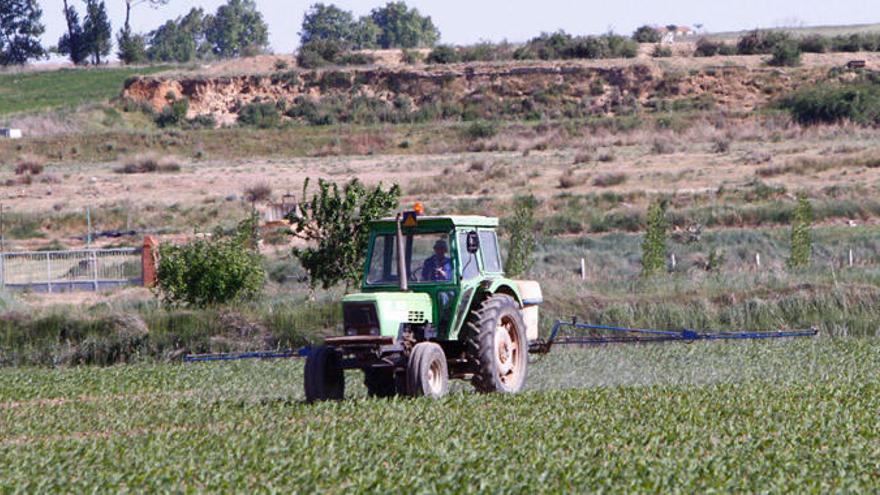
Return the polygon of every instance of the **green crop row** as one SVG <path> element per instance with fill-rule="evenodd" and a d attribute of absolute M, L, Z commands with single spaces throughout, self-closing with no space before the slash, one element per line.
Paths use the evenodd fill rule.
<path fill-rule="evenodd" d="M 520 396 L 475 395 L 462 383 L 445 400 L 367 399 L 356 372 L 348 375 L 349 401 L 306 406 L 301 399 L 302 361 L 249 362 L 63 369 L 7 369 L 0 372 L 0 491 L 258 491 L 331 492 L 395 491 L 459 493 L 621 491 L 680 493 L 706 492 L 843 491 L 870 492 L 880 488 L 880 426 L 875 419 L 880 403 L 880 342 L 876 339 L 810 339 L 767 342 L 675 344 L 607 347 L 556 351 L 531 367 L 529 390 Z"/>

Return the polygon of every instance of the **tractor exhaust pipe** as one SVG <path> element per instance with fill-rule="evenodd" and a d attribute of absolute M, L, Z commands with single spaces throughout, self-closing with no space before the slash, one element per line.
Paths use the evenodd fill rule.
<path fill-rule="evenodd" d="M 397 254 L 399 287 L 402 292 L 408 291 L 408 275 L 406 267 L 404 238 L 403 240 L 401 221 L 401 214 L 398 212 L 396 219 L 396 232 Z"/>

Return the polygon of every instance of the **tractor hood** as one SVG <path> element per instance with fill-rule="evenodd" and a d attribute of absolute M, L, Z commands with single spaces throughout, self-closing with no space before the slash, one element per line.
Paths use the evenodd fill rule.
<path fill-rule="evenodd" d="M 346 335 L 353 335 L 374 334 L 377 328 L 380 335 L 397 338 L 402 324 L 418 324 L 433 323 L 432 305 L 429 294 L 408 292 L 370 292 L 345 295 L 342 300 L 344 321 L 344 330 Z"/>

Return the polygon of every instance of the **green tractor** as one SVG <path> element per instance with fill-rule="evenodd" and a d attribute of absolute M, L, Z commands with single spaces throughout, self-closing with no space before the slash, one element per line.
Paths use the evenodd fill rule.
<path fill-rule="evenodd" d="M 399 395 L 441 397 L 447 393 L 450 378 L 468 379 L 478 392 L 516 393 L 523 389 L 527 375 L 529 346 L 538 339 L 538 306 L 543 302 L 538 282 L 512 280 L 504 276 L 496 231 L 498 218 L 478 216 L 419 216 L 413 211 L 372 223 L 361 292 L 345 296 L 342 301 L 344 335 L 325 338 L 325 344 L 310 351 L 305 368 L 305 393 L 308 401 L 339 400 L 344 397 L 344 369 L 361 369 L 369 395 L 380 397 Z"/>

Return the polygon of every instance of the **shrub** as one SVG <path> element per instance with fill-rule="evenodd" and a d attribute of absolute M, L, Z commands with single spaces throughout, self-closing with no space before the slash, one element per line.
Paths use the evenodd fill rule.
<path fill-rule="evenodd" d="M 786 40 L 779 43 L 773 48 L 773 56 L 767 64 L 774 66 L 779 66 L 792 67 L 799 66 L 801 62 L 801 51 L 798 44 L 794 41 L 790 40 Z"/>
<path fill-rule="evenodd" d="M 714 42 L 704 37 L 699 39 L 696 43 L 695 51 L 693 56 L 702 57 L 708 57 L 717 55 L 720 47 L 723 43 Z"/>
<path fill-rule="evenodd" d="M 669 154 L 674 152 L 675 148 L 673 144 L 666 140 L 662 139 L 655 139 L 652 144 L 651 151 L 655 154 Z"/>
<path fill-rule="evenodd" d="M 461 58 L 458 52 L 454 47 L 447 45 L 439 45 L 432 50 L 426 58 L 426 63 L 447 64 L 460 62 Z"/>
<path fill-rule="evenodd" d="M 498 132 L 498 126 L 497 122 L 491 121 L 478 120 L 471 123 L 471 124 L 464 128 L 462 132 L 465 138 L 472 140 L 494 137 Z"/>
<path fill-rule="evenodd" d="M 715 154 L 724 154 L 729 152 L 731 145 L 730 139 L 726 138 L 716 138 L 713 143 L 712 150 Z"/>
<path fill-rule="evenodd" d="M 280 123 L 280 119 L 281 115 L 275 103 L 266 101 L 262 102 L 254 101 L 243 106 L 238 114 L 238 125 L 247 126 L 265 129 L 277 127 Z"/>
<path fill-rule="evenodd" d="M 661 39 L 661 33 L 654 27 L 647 25 L 643 25 L 636 29 L 632 36 L 633 40 L 640 43 L 658 43 Z"/>
<path fill-rule="evenodd" d="M 161 173 L 169 173 L 178 172 L 182 169 L 180 163 L 173 157 L 167 156 L 160 159 L 154 154 L 151 153 L 147 154 L 136 155 L 127 159 L 124 165 L 115 169 L 114 172 L 122 174 Z"/>
<path fill-rule="evenodd" d="M 810 125 L 822 123 L 838 123 L 844 121 L 849 121 L 862 125 L 875 125 L 880 123 L 880 84 L 874 83 L 841 84 L 821 83 L 797 92 L 793 95 L 784 99 L 780 103 L 781 107 L 790 111 L 795 120 L 804 125 Z"/>
<path fill-rule="evenodd" d="M 559 188 L 564 189 L 568 189 L 578 186 L 579 182 L 575 176 L 573 169 L 567 169 L 559 178 Z"/>
<path fill-rule="evenodd" d="M 22 175 L 26 174 L 31 175 L 38 175 L 44 171 L 44 165 L 42 159 L 34 155 L 25 155 L 20 158 L 15 167 L 14 171 L 16 175 Z"/>
<path fill-rule="evenodd" d="M 255 236 L 257 219 L 254 215 L 240 223 L 233 236 L 226 236 L 218 229 L 211 238 L 199 239 L 184 245 L 163 244 L 159 249 L 159 263 L 157 269 L 157 292 L 166 306 L 183 306 L 206 307 L 238 300 L 252 299 L 260 294 L 266 278 L 261 255 L 257 252 Z"/>
<path fill-rule="evenodd" d="M 424 57 L 420 52 L 416 50 L 406 49 L 401 49 L 401 62 L 405 64 L 411 65 L 416 64 L 422 61 Z"/>
<path fill-rule="evenodd" d="M 664 58 L 671 57 L 673 54 L 672 50 L 670 47 L 660 44 L 656 44 L 653 49 L 652 53 L 652 57 L 657 58 Z"/>
<path fill-rule="evenodd" d="M 767 31 L 755 30 L 739 38 L 737 45 L 737 53 L 741 55 L 772 54 L 777 45 L 791 41 L 791 37 L 787 33 L 780 31 Z"/>
<path fill-rule="evenodd" d="M 244 198 L 249 202 L 266 202 L 271 199 L 272 191 L 272 186 L 264 181 L 263 183 L 254 184 L 244 189 Z"/>
<path fill-rule="evenodd" d="M 372 65 L 377 60 L 371 55 L 365 53 L 355 52 L 350 52 L 338 56 L 333 62 L 338 65 Z"/>
<path fill-rule="evenodd" d="M 297 66 L 304 68 L 317 68 L 334 62 L 340 56 L 347 51 L 347 46 L 343 41 L 328 39 L 314 39 L 300 46 L 297 55 Z"/>
<path fill-rule="evenodd" d="M 666 236 L 667 222 L 665 217 L 667 205 L 665 201 L 656 201 L 650 205 L 647 214 L 647 230 L 642 245 L 642 276 L 652 276 L 664 270 L 666 266 L 666 257 L 667 253 L 666 240 Z"/>
<path fill-rule="evenodd" d="M 826 37 L 819 35 L 810 35 L 800 39 L 798 42 L 799 47 L 802 52 L 809 53 L 824 53 L 830 50 L 831 44 L 830 40 Z"/>
<path fill-rule="evenodd" d="M 789 267 L 803 267 L 809 265 L 812 252 L 812 241 L 811 226 L 813 219 L 813 210 L 808 198 L 803 194 L 798 195 L 798 203 L 794 215 L 794 221 L 791 228 L 791 254 L 788 263 Z"/>
<path fill-rule="evenodd" d="M 627 179 L 627 175 L 624 173 L 610 173 L 597 176 L 593 181 L 593 185 L 597 187 L 611 187 L 617 185 L 623 184 Z"/>
<path fill-rule="evenodd" d="M 532 194 L 525 196 L 519 196 L 514 199 L 513 212 L 509 220 L 504 223 L 504 230 L 509 236 L 509 246 L 507 258 L 504 267 L 506 276 L 511 277 L 520 276 L 529 270 L 533 262 L 532 255 L 536 245 L 536 231 L 535 211 L 537 207 L 537 200 Z"/>
<path fill-rule="evenodd" d="M 156 124 L 160 127 L 169 127 L 178 126 L 186 122 L 186 116 L 188 111 L 189 101 L 185 98 L 170 102 L 171 104 L 163 108 L 163 110 L 156 118 Z"/>

